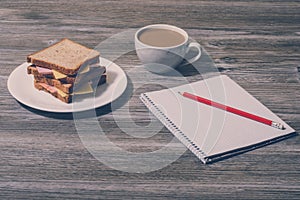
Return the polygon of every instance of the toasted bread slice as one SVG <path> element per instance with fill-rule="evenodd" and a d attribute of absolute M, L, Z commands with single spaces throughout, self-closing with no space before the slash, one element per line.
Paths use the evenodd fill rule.
<path fill-rule="evenodd" d="M 53 86 L 62 91 L 65 93 L 69 94 L 73 92 L 73 88 L 74 84 L 64 83 L 56 79 L 43 77 L 38 76 L 34 76 L 34 80 L 37 82 L 41 83 L 45 83 L 51 86 Z M 98 80 L 98 77 L 94 78 L 89 81 L 93 87 L 104 83 L 106 82 L 106 74 L 102 74 L 100 78 L 100 80 Z M 80 88 L 80 85 L 85 84 L 82 82 L 75 86 L 79 86 Z"/>
<path fill-rule="evenodd" d="M 34 78 L 36 82 L 48 84 L 48 85 L 53 86 L 62 91 L 65 93 L 70 93 L 72 92 L 73 84 L 63 83 L 60 81 L 56 79 L 54 79 L 42 77 L 35 76 Z"/>
<path fill-rule="evenodd" d="M 48 93 L 57 98 L 63 102 L 67 103 L 71 103 L 72 101 L 73 93 L 66 93 L 57 87 L 50 85 L 46 83 L 40 82 L 36 80 L 34 80 L 34 85 L 36 89 L 44 91 Z M 100 85 L 106 83 L 106 75 L 102 75 L 98 83 L 94 80 L 90 85 L 89 83 L 91 91 L 92 92 L 95 87 Z M 81 96 L 79 97 L 84 97 L 89 94 L 91 93 L 89 92 L 85 92 L 84 90 L 86 89 L 83 89 L 83 91 L 79 87 L 76 94 L 79 95 Z"/>
<path fill-rule="evenodd" d="M 66 103 L 70 103 L 72 99 L 72 95 L 63 93 L 62 94 L 59 92 L 58 91 L 54 86 L 50 86 L 45 83 L 42 83 L 34 81 L 34 85 L 36 89 L 41 90 L 47 92 L 53 96 Z"/>
<path fill-rule="evenodd" d="M 66 84 L 74 84 L 76 79 L 76 81 L 77 83 L 87 81 L 99 77 L 104 73 L 106 72 L 106 68 L 101 66 L 97 66 L 99 67 L 90 67 L 90 70 L 87 72 L 83 74 L 78 74 L 76 78 L 76 75 L 68 76 L 59 80 L 61 83 Z M 30 74 L 35 75 L 33 76 L 40 79 L 45 78 L 55 79 L 54 75 L 50 73 L 51 74 L 40 74 L 37 69 L 36 66 L 28 66 L 27 69 L 27 73 Z"/>
<path fill-rule="evenodd" d="M 27 56 L 27 61 L 35 65 L 50 69 L 54 69 L 61 73 L 68 75 L 73 75 L 77 73 L 80 67 L 84 67 L 89 64 L 98 63 L 100 54 L 99 52 L 79 44 L 68 39 L 63 39 L 63 40 L 44 49 Z"/>

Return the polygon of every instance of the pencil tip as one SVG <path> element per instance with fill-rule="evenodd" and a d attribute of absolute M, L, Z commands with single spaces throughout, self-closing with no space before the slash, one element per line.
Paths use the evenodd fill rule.
<path fill-rule="evenodd" d="M 281 124 L 277 122 L 272 122 L 271 126 L 279 129 L 284 130 L 285 129 L 284 125 Z"/>
<path fill-rule="evenodd" d="M 178 94 L 183 95 L 183 93 L 179 91 L 178 90 Z"/>

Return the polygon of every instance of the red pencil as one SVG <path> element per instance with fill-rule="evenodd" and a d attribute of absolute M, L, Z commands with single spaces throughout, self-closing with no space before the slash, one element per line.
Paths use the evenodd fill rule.
<path fill-rule="evenodd" d="M 229 106 L 218 103 L 202 97 L 191 94 L 187 92 L 182 92 L 184 93 L 178 92 L 181 95 L 185 97 L 196 101 L 204 104 L 218 108 L 232 113 L 249 119 L 265 124 L 279 129 L 285 129 L 283 125 L 277 122 L 275 122 L 271 120 L 243 111 Z"/>

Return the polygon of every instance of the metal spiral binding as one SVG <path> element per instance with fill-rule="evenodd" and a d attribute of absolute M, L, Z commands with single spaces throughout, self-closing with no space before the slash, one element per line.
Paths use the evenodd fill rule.
<path fill-rule="evenodd" d="M 140 98 L 146 106 L 154 115 L 156 117 L 163 123 L 163 125 L 167 127 L 169 131 L 175 135 L 184 145 L 198 157 L 203 163 L 207 163 L 209 160 L 208 158 L 207 160 L 207 155 L 182 132 L 166 115 L 162 112 L 146 94 L 142 94 L 141 93 Z"/>

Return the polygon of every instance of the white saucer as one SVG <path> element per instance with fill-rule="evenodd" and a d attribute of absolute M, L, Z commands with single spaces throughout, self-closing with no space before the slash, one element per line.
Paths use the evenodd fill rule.
<path fill-rule="evenodd" d="M 107 83 L 98 87 L 96 93 L 95 91 L 95 96 L 92 94 L 88 97 L 78 102 L 68 104 L 61 101 L 54 97 L 49 93 L 37 90 L 34 86 L 34 80 L 33 75 L 27 75 L 27 67 L 30 63 L 24 63 L 16 68 L 10 75 L 7 83 L 8 89 L 12 96 L 18 101 L 30 107 L 40 110 L 44 111 L 61 113 L 74 112 L 78 112 L 97 108 L 106 105 L 120 97 L 125 90 L 127 86 L 127 78 L 125 72 L 116 64 L 104 58 L 100 58 L 100 65 L 106 67 L 107 79 Z"/>

